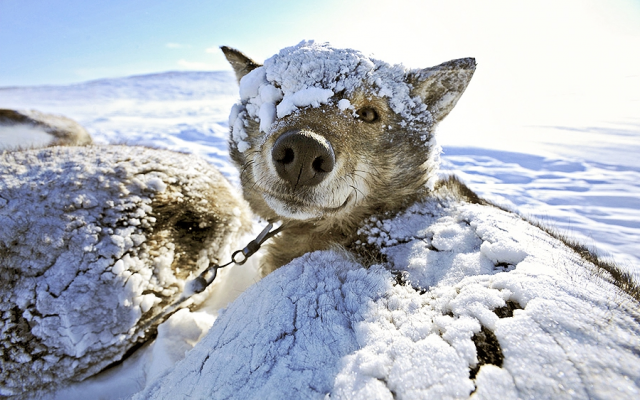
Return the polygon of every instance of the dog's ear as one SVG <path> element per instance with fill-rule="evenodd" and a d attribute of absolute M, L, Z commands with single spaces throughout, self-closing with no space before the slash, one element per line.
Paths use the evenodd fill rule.
<path fill-rule="evenodd" d="M 225 46 L 220 47 L 228 61 L 231 65 L 234 70 L 236 77 L 238 82 L 247 74 L 254 69 L 261 66 L 261 64 L 257 63 L 236 49 Z"/>
<path fill-rule="evenodd" d="M 474 72 L 476 67 L 476 63 L 474 58 L 464 58 L 446 62 L 437 66 L 418 70 L 414 70 L 407 73 L 406 80 L 412 87 L 411 92 L 411 96 L 419 96 L 433 116 L 436 123 L 444 119 L 453 108 L 468 85 Z"/>

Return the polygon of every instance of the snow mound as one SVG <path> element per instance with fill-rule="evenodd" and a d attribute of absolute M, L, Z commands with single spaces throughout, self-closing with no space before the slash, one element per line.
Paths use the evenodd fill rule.
<path fill-rule="evenodd" d="M 85 145 L 93 143 L 91 137 L 81 125 L 71 119 L 62 116 L 43 113 L 34 110 L 18 111 L 7 109 L 0 109 L 0 149 L 43 147 L 51 145 Z"/>
<path fill-rule="evenodd" d="M 1 396 L 52 388 L 58 384 L 91 376 L 122 357 L 132 346 L 149 338 L 159 321 L 149 322 L 184 292 L 187 280 L 212 263 L 229 257 L 230 248 L 248 229 L 250 213 L 246 204 L 215 168 L 193 156 L 168 151 L 126 146 L 90 146 L 86 147 L 53 147 L 37 150 L 0 153 L 0 275 L 4 284 L 0 287 L 0 311 L 3 317 L 0 327 Z M 206 297 L 204 293 L 192 299 L 196 304 Z"/>
<path fill-rule="evenodd" d="M 596 275 L 596 267 L 580 258 L 572 249 L 517 216 L 493 207 L 435 199 L 414 205 L 400 215 L 387 219 L 373 219 L 361 230 L 365 244 L 380 246 L 391 267 L 375 265 L 366 269 L 345 252 L 327 251 L 308 253 L 272 273 L 242 294 L 219 318 L 209 333 L 176 367 L 133 398 L 139 399 L 194 398 L 222 399 L 307 398 L 363 399 L 422 398 L 637 398 L 640 394 L 640 316 L 636 301 L 618 289 L 606 274 Z"/>

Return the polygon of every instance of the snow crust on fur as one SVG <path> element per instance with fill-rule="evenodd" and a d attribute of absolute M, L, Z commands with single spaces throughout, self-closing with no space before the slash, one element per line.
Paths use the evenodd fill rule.
<path fill-rule="evenodd" d="M 180 295 L 193 272 L 207 266 L 210 260 L 229 255 L 229 245 L 246 229 L 247 207 L 215 168 L 194 157 L 168 151 L 122 146 L 91 146 L 8 152 L 0 154 L 0 274 L 3 284 L 0 290 L 0 353 L 2 357 L 0 395 L 15 394 L 90 376 L 121 357 L 137 340 L 147 335 L 142 325 Z M 160 208 L 166 205 L 184 209 L 199 211 L 205 216 L 219 218 L 219 226 L 204 226 L 212 221 L 203 216 L 200 228 L 211 234 L 193 249 L 197 262 L 187 262 L 190 256 L 181 253 L 179 238 L 172 236 L 171 227 L 158 227 L 159 219 L 164 217 Z M 212 191 L 223 197 L 211 204 Z M 224 203 L 238 206 L 225 211 Z M 194 303 L 204 300 L 202 296 L 193 298 Z"/>
<path fill-rule="evenodd" d="M 306 254 L 274 272 L 243 293 L 219 318 L 207 336 L 172 370 L 134 398 L 151 399 L 186 397 L 222 399 L 297 398 L 368 399 L 414 398 L 598 398 L 636 398 L 640 393 L 640 324 L 635 303 L 606 280 L 592 275 L 592 267 L 566 246 L 515 215 L 490 207 L 443 200 L 433 200 L 415 205 L 395 218 L 372 220 L 362 231 L 367 241 L 383 248 L 395 273 L 379 265 L 366 269 L 343 252 L 323 251 Z M 482 364 L 473 381 L 469 370 L 479 364 L 476 335 L 483 329 L 491 330 L 497 339 L 504 358 L 502 365 Z M 518 305 L 512 316 L 499 316 L 497 310 L 509 303 Z"/>
<path fill-rule="evenodd" d="M 336 103 L 336 107 L 343 111 L 348 107 L 341 98 L 332 98 L 339 94 L 350 95 L 357 89 L 365 90 L 376 96 L 387 98 L 393 112 L 401 116 L 411 125 L 415 123 L 430 123 L 432 118 L 426 107 L 418 97 L 411 97 L 411 86 L 405 82 L 405 75 L 408 71 L 403 65 L 392 65 L 366 56 L 360 52 L 352 49 L 339 49 L 331 47 L 328 43 L 316 43 L 312 41 L 302 41 L 298 45 L 286 48 L 265 61 L 264 65 L 255 69 L 243 77 L 240 82 L 240 93 L 241 101 L 232 110 L 229 121 L 232 145 L 242 152 L 247 151 L 250 147 L 245 129 L 250 119 L 259 123 L 260 130 L 268 134 L 272 125 L 279 119 L 295 113 L 304 108 Z"/>

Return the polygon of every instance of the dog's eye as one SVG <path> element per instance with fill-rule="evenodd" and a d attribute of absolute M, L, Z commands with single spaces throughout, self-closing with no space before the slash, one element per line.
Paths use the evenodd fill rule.
<path fill-rule="evenodd" d="M 377 111 L 373 108 L 369 107 L 365 107 L 358 110 L 357 113 L 360 119 L 365 122 L 370 123 L 376 122 L 379 118 Z"/>

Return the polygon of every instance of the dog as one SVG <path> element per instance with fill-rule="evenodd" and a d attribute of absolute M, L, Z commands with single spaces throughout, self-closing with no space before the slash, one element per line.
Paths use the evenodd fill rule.
<path fill-rule="evenodd" d="M 262 66 L 237 50 L 227 47 L 221 48 L 233 68 L 240 86 L 241 102 L 233 107 L 230 117 L 230 156 L 239 169 L 244 196 L 256 214 L 267 220 L 281 220 L 284 228 L 271 244 L 263 264 L 263 273 L 266 274 L 306 253 L 335 246 L 350 247 L 358 240 L 358 229 L 370 216 L 398 212 L 429 196 L 438 186 L 436 172 L 441 149 L 434 140 L 434 129 L 451 111 L 471 80 L 477 64 L 473 58 L 452 60 L 431 68 L 413 70 L 371 59 L 354 50 L 335 49 L 325 44 L 303 42 L 296 46 L 284 49 Z M 460 193 L 473 193 L 457 181 L 452 181 Z"/>
<path fill-rule="evenodd" d="M 212 263 L 220 263 L 249 229 L 251 215 L 248 206 L 219 172 L 204 161 L 180 153 L 137 146 L 105 145 L 101 146 L 58 146 L 0 153 L 0 292 L 0 309 L 4 313 L 0 338 L 0 397 L 12 395 L 34 398 L 38 394 L 93 375 L 129 355 L 133 349 L 154 338 L 163 313 L 188 290 L 187 281 Z M 200 295 L 192 297 L 194 306 L 204 301 Z"/>

